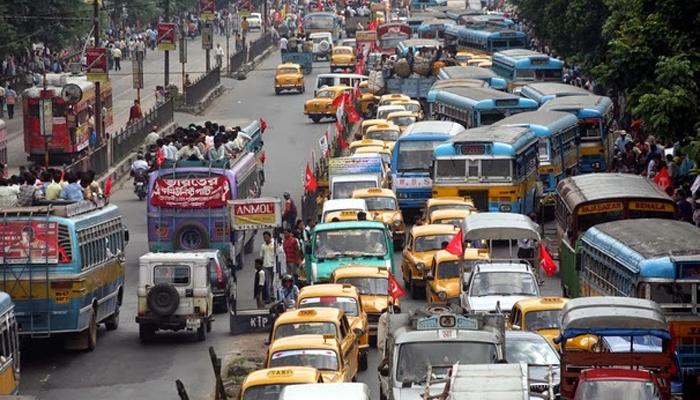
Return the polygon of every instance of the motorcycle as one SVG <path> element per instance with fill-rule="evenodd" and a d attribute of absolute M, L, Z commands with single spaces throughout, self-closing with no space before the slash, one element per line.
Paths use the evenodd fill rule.
<path fill-rule="evenodd" d="M 139 200 L 144 200 L 147 194 L 147 187 L 146 183 L 148 179 L 148 171 L 139 169 L 133 172 L 134 182 L 133 180 L 134 189 L 134 193 L 138 196 Z"/>

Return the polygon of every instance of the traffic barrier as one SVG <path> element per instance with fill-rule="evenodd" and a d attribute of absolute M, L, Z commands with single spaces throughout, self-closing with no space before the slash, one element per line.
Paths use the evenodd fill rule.
<path fill-rule="evenodd" d="M 207 73 L 203 75 L 189 86 L 185 86 L 185 106 L 190 107 L 195 106 L 206 97 L 208 93 L 215 89 L 220 83 L 220 69 L 218 67 L 212 69 Z"/>

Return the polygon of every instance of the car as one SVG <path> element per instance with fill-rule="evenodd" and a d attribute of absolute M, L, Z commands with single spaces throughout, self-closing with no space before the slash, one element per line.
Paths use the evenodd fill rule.
<path fill-rule="evenodd" d="M 428 199 L 425 206 L 424 216 L 427 221 L 433 211 L 444 209 L 461 209 L 476 210 L 473 200 L 469 197 L 459 197 L 448 196 L 442 197 Z"/>
<path fill-rule="evenodd" d="M 360 104 L 360 111 L 364 118 L 369 118 L 373 115 L 376 108 L 376 104 L 378 100 L 377 96 L 370 92 L 368 86 L 368 81 L 364 79 L 359 85 L 360 94 L 359 98 Z"/>
<path fill-rule="evenodd" d="M 330 63 L 330 69 L 332 73 L 336 70 L 340 70 L 348 72 L 354 72 L 356 59 L 353 47 L 343 46 L 336 46 L 332 49 Z"/>
<path fill-rule="evenodd" d="M 258 29 L 256 30 L 261 30 L 262 28 L 262 17 L 261 13 L 251 13 L 246 19 L 248 22 L 249 26 L 249 30 Z"/>
<path fill-rule="evenodd" d="M 309 367 L 290 366 L 288 367 L 262 369 L 249 373 L 242 382 L 240 391 L 239 400 L 257 400 L 278 399 L 280 394 L 285 387 L 293 385 L 323 383 L 323 379 L 320 372 L 317 369 Z"/>
<path fill-rule="evenodd" d="M 422 120 L 424 117 L 423 109 L 419 101 L 415 100 L 406 100 L 400 99 L 402 100 L 395 100 L 390 103 L 392 105 L 402 106 L 407 111 L 413 112 L 417 114 L 418 119 Z"/>
<path fill-rule="evenodd" d="M 360 140 L 356 140 L 350 143 L 349 148 L 350 152 L 352 153 L 357 149 L 363 147 L 383 147 L 384 143 L 382 141 L 369 139 L 364 139 Z"/>
<path fill-rule="evenodd" d="M 265 368 L 300 366 L 316 368 L 320 371 L 324 382 L 330 383 L 341 382 L 350 382 L 354 380 L 358 371 L 358 365 L 357 358 L 352 356 L 346 358 L 346 354 L 334 335 L 298 335 L 275 340 L 270 346 L 267 353 Z"/>
<path fill-rule="evenodd" d="M 388 115 L 394 112 L 402 111 L 406 111 L 406 110 L 403 106 L 392 104 L 386 104 L 388 105 L 383 105 L 378 107 L 377 109 L 376 116 L 377 119 L 387 119 Z"/>
<path fill-rule="evenodd" d="M 189 251 L 191 252 L 202 252 L 210 257 L 210 278 L 213 296 L 213 312 L 217 313 L 222 312 L 227 312 L 230 308 L 235 309 L 237 297 L 237 280 L 232 262 L 226 259 L 223 255 L 220 250 L 210 249 Z"/>
<path fill-rule="evenodd" d="M 366 313 L 364 311 L 360 297 L 360 293 L 358 289 L 349 284 L 318 284 L 304 287 L 300 291 L 297 299 L 296 308 L 301 309 L 312 307 L 326 307 L 337 308 L 343 310 L 347 316 L 350 323 L 350 327 L 359 339 L 358 343 L 359 349 L 358 365 L 361 371 L 366 370 L 368 361 L 369 337 L 369 330 Z"/>
<path fill-rule="evenodd" d="M 329 60 L 331 52 L 333 48 L 333 35 L 329 32 L 316 32 L 310 34 L 309 37 L 313 44 L 312 54 L 313 54 L 314 61 L 318 61 L 322 59 Z"/>
<path fill-rule="evenodd" d="M 418 120 L 418 114 L 410 111 L 394 111 L 388 115 L 386 119 L 388 123 L 392 123 L 398 126 L 402 134 L 406 129 L 407 127 L 414 123 Z"/>
<path fill-rule="evenodd" d="M 275 94 L 279 94 L 285 90 L 295 90 L 301 93 L 305 93 L 305 84 L 303 70 L 299 64 L 289 63 L 285 63 L 277 66 L 275 73 Z"/>
<path fill-rule="evenodd" d="M 410 291 L 414 299 L 420 299 L 425 297 L 424 289 L 426 282 L 423 278 L 424 274 L 429 271 L 435 253 L 444 248 L 445 244 L 450 242 L 459 229 L 455 227 L 447 225 L 422 225 L 420 226 L 413 226 L 409 232 L 402 255 L 402 261 L 401 268 L 405 287 Z"/>
<path fill-rule="evenodd" d="M 393 124 L 386 123 L 372 126 L 368 128 L 363 138 L 364 139 L 378 140 L 383 142 L 384 146 L 388 148 L 392 152 L 395 144 L 399 137 L 401 133 L 399 127 Z"/>
<path fill-rule="evenodd" d="M 204 341 L 213 321 L 213 294 L 210 276 L 212 261 L 210 255 L 206 252 L 151 253 L 139 257 L 139 284 L 137 290 L 138 303 L 136 321 L 139 325 L 139 337 L 142 343 L 147 343 L 154 339 L 157 330 L 184 330 L 195 332 L 198 341 Z"/>
<path fill-rule="evenodd" d="M 477 263 L 474 267 L 468 283 L 461 294 L 461 306 L 469 311 L 494 313 L 503 312 L 508 315 L 514 304 L 518 301 L 526 298 L 540 296 L 540 290 L 535 276 L 529 265 L 517 262 L 500 261 L 488 263 Z"/>
<path fill-rule="evenodd" d="M 390 189 L 376 188 L 370 188 L 366 189 L 356 189 L 351 196 L 355 199 L 363 199 L 366 203 L 371 219 L 382 222 L 391 229 L 394 242 L 395 248 L 399 249 L 403 248 L 406 228 L 401 211 L 398 205 L 398 201 L 394 192 Z"/>
<path fill-rule="evenodd" d="M 466 280 L 471 273 L 473 264 L 478 261 L 489 261 L 489 255 L 488 249 L 484 249 L 466 248 L 464 252 L 464 272 L 460 271 L 461 258 L 445 250 L 441 250 L 436 252 L 431 263 L 430 272 L 424 276 L 426 280 L 426 300 L 430 303 L 441 304 L 450 303 L 459 304 L 460 287 L 461 283 Z"/>
<path fill-rule="evenodd" d="M 379 106 L 387 105 L 394 101 L 399 100 L 404 100 L 409 101 L 412 99 L 408 96 L 403 94 L 397 94 L 393 93 L 395 94 L 386 94 L 381 96 L 379 100 L 378 105 Z"/>
<path fill-rule="evenodd" d="M 331 86 L 318 90 L 316 97 L 305 102 L 304 107 L 304 114 L 308 116 L 314 123 L 318 123 L 322 118 L 336 118 L 336 106 L 332 103 L 336 98 L 344 93 L 350 93 L 353 89 L 347 86 Z"/>
<path fill-rule="evenodd" d="M 368 211 L 366 203 L 362 200 L 352 199 L 332 199 L 324 201 L 323 208 L 321 220 L 325 223 L 332 222 L 336 219 L 338 220 L 334 222 L 357 220 L 357 214 L 360 212 L 366 212 Z"/>
<path fill-rule="evenodd" d="M 602 399 L 624 399 L 647 400 L 654 400 L 663 399 L 657 377 L 647 370 L 639 370 L 624 368 L 596 368 L 581 371 L 578 383 L 573 400 Z"/>
<path fill-rule="evenodd" d="M 558 397 L 561 376 L 560 365 L 560 355 L 549 340 L 543 336 L 534 332 L 520 331 L 506 331 L 505 344 L 506 351 L 505 355 L 507 363 L 527 363 L 531 381 L 530 386 L 530 393 L 546 395 L 550 390 L 550 385 L 548 382 L 552 381 L 551 390 L 554 396 L 549 398 Z"/>
<path fill-rule="evenodd" d="M 475 211 L 469 209 L 451 208 L 442 209 L 436 210 L 430 213 L 426 222 L 430 224 L 442 224 L 462 226 L 466 218 Z"/>
<path fill-rule="evenodd" d="M 367 131 L 370 127 L 382 124 L 387 124 L 388 122 L 384 119 L 366 119 L 362 121 L 361 126 L 361 132 L 363 137 L 365 136 Z"/>

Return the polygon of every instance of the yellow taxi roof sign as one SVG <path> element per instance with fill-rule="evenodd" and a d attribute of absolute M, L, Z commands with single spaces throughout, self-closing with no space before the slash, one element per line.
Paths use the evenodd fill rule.
<path fill-rule="evenodd" d="M 356 216 L 357 212 L 358 211 L 347 210 L 343 210 L 345 211 L 341 211 L 340 214 L 342 216 Z"/>
<path fill-rule="evenodd" d="M 343 289 L 349 289 L 353 286 L 349 283 L 343 283 L 342 285 Z"/>
<path fill-rule="evenodd" d="M 557 297 L 543 297 L 542 300 L 543 303 L 552 303 L 550 304 L 557 303 L 561 303 L 563 302 L 561 298 Z"/>
<path fill-rule="evenodd" d="M 324 334 L 323 337 L 324 341 L 332 339 L 335 339 L 335 335 L 331 334 Z"/>
<path fill-rule="evenodd" d="M 283 369 L 281 370 L 271 370 L 267 372 L 267 376 L 291 376 L 295 373 L 290 369 Z"/>
<path fill-rule="evenodd" d="M 315 316 L 316 314 L 316 310 L 310 309 L 303 309 L 305 310 L 300 310 L 298 314 L 300 316 Z"/>
<path fill-rule="evenodd" d="M 370 188 L 366 191 L 369 193 L 382 193 L 382 189 L 380 188 Z"/>

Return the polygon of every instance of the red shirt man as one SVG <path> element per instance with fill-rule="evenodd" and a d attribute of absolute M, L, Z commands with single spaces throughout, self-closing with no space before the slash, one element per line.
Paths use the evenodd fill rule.
<path fill-rule="evenodd" d="M 283 249 L 285 253 L 287 266 L 291 269 L 293 264 L 295 267 L 299 265 L 301 261 L 300 256 L 299 242 L 292 234 L 290 230 L 285 231 L 285 238 L 283 242 Z M 291 272 L 296 272 L 293 268 Z"/>

